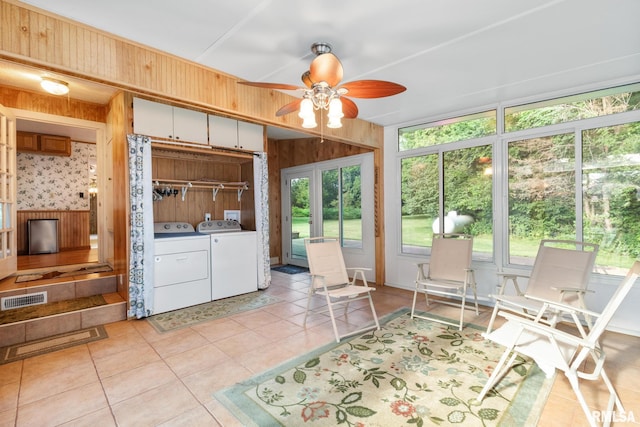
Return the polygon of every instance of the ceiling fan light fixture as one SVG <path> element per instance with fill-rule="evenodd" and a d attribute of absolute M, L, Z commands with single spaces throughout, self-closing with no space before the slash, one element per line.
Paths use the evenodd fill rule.
<path fill-rule="evenodd" d="M 66 95 L 69 91 L 68 83 L 63 81 L 47 77 L 42 77 L 41 86 L 44 90 L 51 94 L 56 95 Z"/>
<path fill-rule="evenodd" d="M 308 129 L 317 127 L 317 123 L 315 119 L 315 115 L 312 116 L 303 118 L 303 122 L 301 126 Z"/>
<path fill-rule="evenodd" d="M 333 128 L 342 128 L 341 118 L 345 116 L 342 109 L 342 101 L 338 98 L 333 98 L 329 104 L 329 109 L 328 116 L 329 120 L 326 127 Z"/>

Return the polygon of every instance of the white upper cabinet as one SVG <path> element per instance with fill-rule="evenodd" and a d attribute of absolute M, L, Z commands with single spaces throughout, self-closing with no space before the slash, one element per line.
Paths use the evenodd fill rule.
<path fill-rule="evenodd" d="M 238 143 L 237 128 L 237 120 L 219 116 L 211 115 L 208 116 L 209 124 L 209 139 L 212 146 L 232 148 L 237 148 Z"/>
<path fill-rule="evenodd" d="M 239 148 L 256 152 L 260 152 L 264 151 L 264 145 L 263 126 L 246 122 L 238 121 L 238 138 Z"/>
<path fill-rule="evenodd" d="M 138 98 L 134 98 L 133 106 L 134 114 L 134 133 L 169 139 L 179 142 L 204 144 L 208 144 L 207 117 L 206 113 L 201 112 L 150 101 Z"/>
<path fill-rule="evenodd" d="M 238 149 L 250 151 L 264 151 L 264 147 L 263 126 L 255 124 L 219 116 L 209 115 L 209 136 L 210 144 L 214 146 Z"/>

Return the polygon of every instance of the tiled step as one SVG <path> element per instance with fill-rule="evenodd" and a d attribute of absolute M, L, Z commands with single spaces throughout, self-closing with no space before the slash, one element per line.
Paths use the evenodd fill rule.
<path fill-rule="evenodd" d="M 102 295 L 108 304 L 99 306 L 17 322 L 0 325 L 0 347 L 43 338 L 88 327 L 110 323 L 126 319 L 126 303 L 116 291 L 117 285 L 116 276 L 102 274 L 98 277 L 71 278 L 67 281 L 57 281 L 53 283 L 33 284 L 27 288 L 0 290 L 0 297 L 22 295 L 37 292 L 47 291 L 48 302 L 68 300 L 93 295 Z"/>

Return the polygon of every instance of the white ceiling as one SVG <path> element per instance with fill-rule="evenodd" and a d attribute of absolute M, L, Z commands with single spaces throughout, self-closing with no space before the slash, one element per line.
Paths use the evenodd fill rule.
<path fill-rule="evenodd" d="M 428 0 L 369 1 L 321 0 L 258 0 L 224 1 L 186 0 L 113 0 L 100 2 L 81 0 L 29 0 L 24 2 L 154 48 L 171 53 L 247 80 L 301 85 L 300 79 L 313 57 L 309 47 L 315 42 L 329 42 L 344 67 L 344 82 L 362 79 L 388 80 L 407 86 L 407 91 L 396 96 L 379 99 L 355 99 L 360 111 L 359 118 L 383 125 L 412 124 L 462 111 L 473 112 L 505 100 L 536 98 L 542 94 L 563 94 L 576 90 L 600 88 L 603 82 L 615 84 L 640 80 L 640 1 L 636 0 Z M 71 85 L 72 96 L 80 98 L 80 93 Z M 273 105 L 274 113 L 281 105 Z"/>

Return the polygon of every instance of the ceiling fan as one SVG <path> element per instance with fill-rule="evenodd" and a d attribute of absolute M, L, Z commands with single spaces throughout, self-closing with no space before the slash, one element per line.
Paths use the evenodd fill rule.
<path fill-rule="evenodd" d="M 343 68 L 339 59 L 331 52 L 332 48 L 328 43 L 313 43 L 311 50 L 316 56 L 311 63 L 309 70 L 303 73 L 301 78 L 306 88 L 288 84 L 255 82 L 248 82 L 242 81 L 237 83 L 253 86 L 272 89 L 291 90 L 300 90 L 304 92 L 302 98 L 289 103 L 283 106 L 276 112 L 276 116 L 282 116 L 299 110 L 299 115 L 303 120 L 302 126 L 306 128 L 312 128 L 316 126 L 314 110 L 323 109 L 328 111 L 329 122 L 326 127 L 337 128 L 342 126 L 340 121 L 341 117 L 350 118 L 356 118 L 358 114 L 358 109 L 355 103 L 348 97 L 359 98 L 377 98 L 391 96 L 405 91 L 406 87 L 396 83 L 378 80 L 361 80 L 349 82 L 339 85 L 343 77 Z"/>

